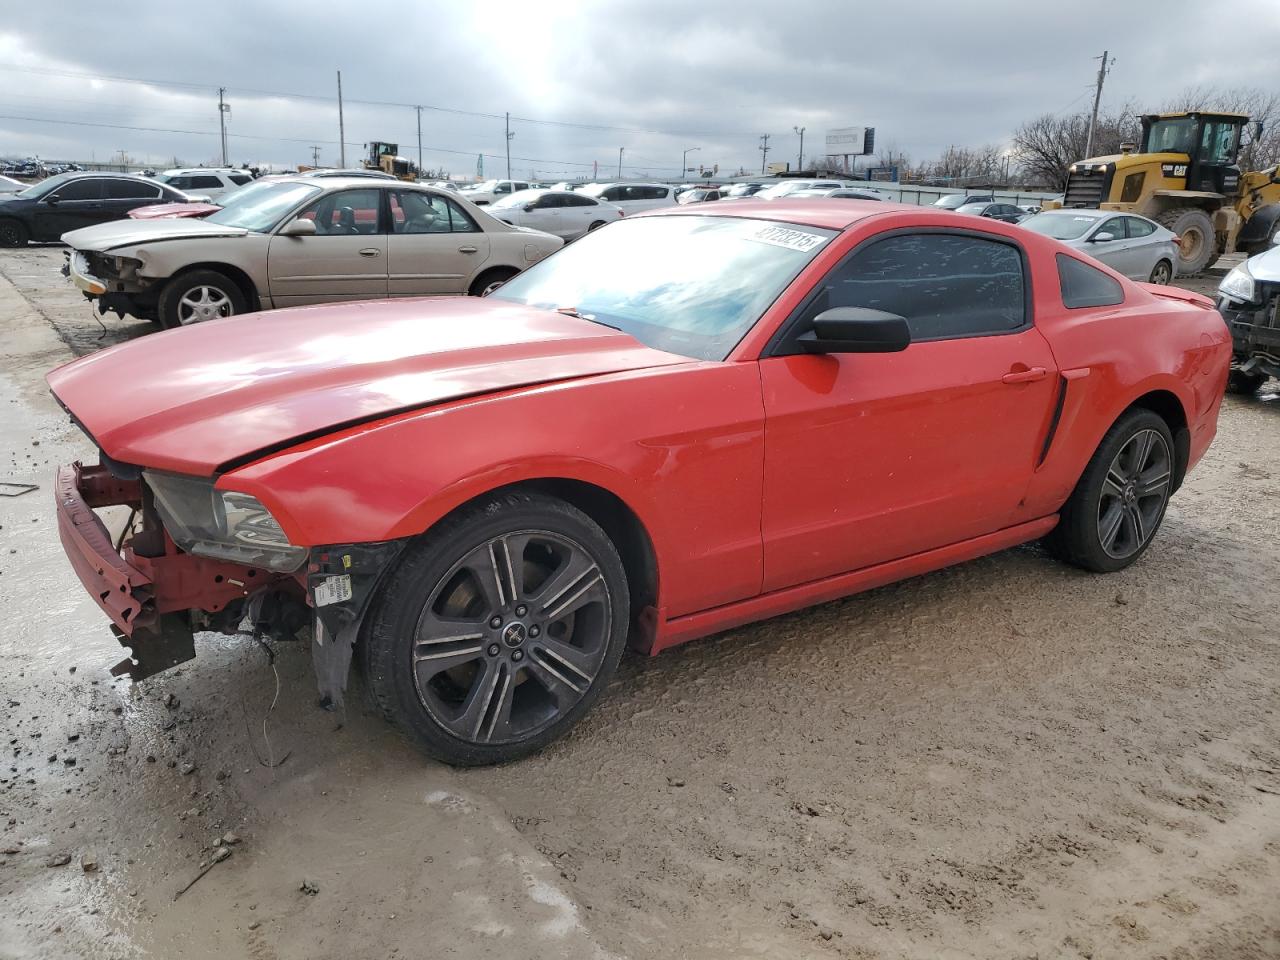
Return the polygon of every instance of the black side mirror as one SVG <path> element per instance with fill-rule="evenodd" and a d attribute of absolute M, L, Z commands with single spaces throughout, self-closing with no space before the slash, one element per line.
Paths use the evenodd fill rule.
<path fill-rule="evenodd" d="M 798 337 L 796 343 L 802 352 L 819 354 L 834 353 L 882 353 L 903 351 L 909 346 L 911 339 L 908 323 L 903 317 L 875 309 L 856 307 L 838 307 L 824 311 L 815 318 L 811 329 Z"/>
<path fill-rule="evenodd" d="M 58 195 L 55 193 L 44 198 L 44 202 L 52 206 L 56 206 L 60 199 Z"/>
<path fill-rule="evenodd" d="M 527 212 L 531 212 L 537 208 L 536 203 L 531 202 L 523 205 L 522 207 L 523 211 Z"/>

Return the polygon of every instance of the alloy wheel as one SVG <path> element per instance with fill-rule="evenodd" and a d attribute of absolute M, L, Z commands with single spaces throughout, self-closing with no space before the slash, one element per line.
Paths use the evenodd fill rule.
<path fill-rule="evenodd" d="M 1154 268 L 1149 282 L 1161 285 L 1167 285 L 1171 279 L 1171 268 L 1167 262 L 1161 261 Z"/>
<path fill-rule="evenodd" d="M 570 711 L 587 693 L 605 661 L 611 629 L 612 606 L 609 588 L 597 562 L 579 542 L 561 534 L 545 530 L 524 530 L 489 539 L 469 551 L 433 586 L 417 622 L 412 645 L 413 680 L 418 699 L 430 715 L 455 736 L 470 743 L 509 744 L 534 736 Z"/>
<path fill-rule="evenodd" d="M 217 287 L 201 285 L 192 288 L 185 293 L 178 303 L 178 317 L 180 324 L 187 325 L 232 315 L 235 311 L 229 295 Z"/>
<path fill-rule="evenodd" d="M 1172 456 L 1168 443 L 1160 433 L 1153 429 L 1144 429 L 1137 432 L 1122 446 L 1113 459 L 1103 484 L 1098 506 L 1097 529 L 1101 545 L 1106 554 L 1116 559 L 1125 559 L 1139 552 L 1151 538 L 1159 524 L 1169 496 L 1172 477 Z"/>

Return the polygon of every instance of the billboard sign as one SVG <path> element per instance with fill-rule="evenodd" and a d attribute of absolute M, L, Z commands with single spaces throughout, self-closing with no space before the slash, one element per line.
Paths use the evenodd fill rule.
<path fill-rule="evenodd" d="M 825 136 L 826 156 L 845 156 L 866 155 L 874 151 L 874 128 L 858 127 L 831 129 Z"/>

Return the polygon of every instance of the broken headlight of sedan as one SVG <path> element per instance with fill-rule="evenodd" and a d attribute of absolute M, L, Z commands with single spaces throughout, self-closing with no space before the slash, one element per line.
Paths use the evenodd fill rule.
<path fill-rule="evenodd" d="M 178 547 L 191 554 L 284 573 L 295 571 L 306 559 L 308 549 L 290 544 L 279 524 L 262 503 L 249 494 L 215 489 L 213 480 L 145 471 L 144 478 L 154 495 L 155 504 L 165 528 Z"/>
<path fill-rule="evenodd" d="M 1250 303 L 1254 301 L 1256 294 L 1256 284 L 1254 278 L 1249 270 L 1246 262 L 1238 265 L 1228 273 L 1219 286 L 1219 292 L 1228 299 L 1240 303 Z"/>

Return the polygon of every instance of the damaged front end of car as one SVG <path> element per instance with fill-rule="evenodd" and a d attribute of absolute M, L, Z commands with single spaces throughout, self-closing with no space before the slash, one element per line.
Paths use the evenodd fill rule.
<path fill-rule="evenodd" d="M 72 249 L 67 251 L 62 273 L 95 305 L 101 315 L 112 311 L 122 318 L 128 315 L 149 320 L 156 319 L 160 283 L 155 279 L 141 275 L 143 262 L 136 258 L 114 255 L 108 252 L 85 251 Z"/>
<path fill-rule="evenodd" d="M 101 464 L 85 466 L 78 462 L 58 468 L 55 481 L 59 534 L 68 557 L 83 585 L 110 619 L 114 634 L 131 653 L 110 671 L 139 681 L 195 658 L 195 632 L 245 633 L 278 639 L 297 639 L 311 624 L 316 676 L 323 707 L 342 707 L 351 654 L 364 614 L 383 573 L 404 547 L 403 541 L 306 547 L 291 544 L 268 509 L 249 494 L 219 489 L 211 479 L 151 471 L 103 457 Z M 114 540 L 98 510 L 129 510 L 121 532 Z"/>
<path fill-rule="evenodd" d="M 1254 378 L 1280 377 L 1280 247 L 1243 263 L 1231 270 L 1219 286 L 1218 308 L 1230 330 L 1233 343 L 1233 374 Z"/>

